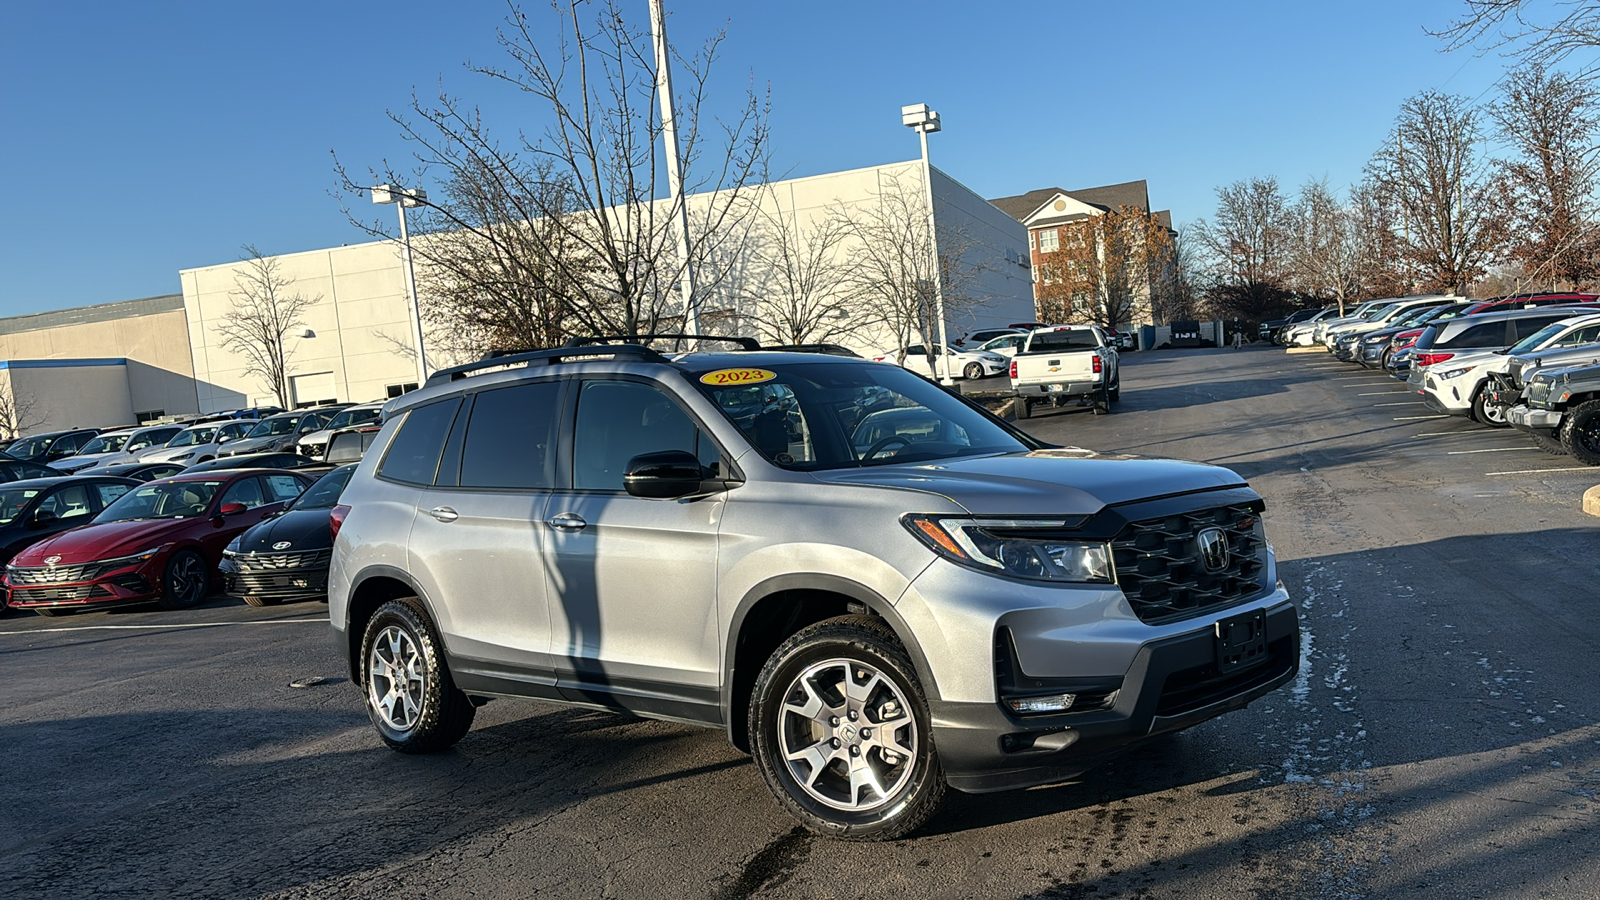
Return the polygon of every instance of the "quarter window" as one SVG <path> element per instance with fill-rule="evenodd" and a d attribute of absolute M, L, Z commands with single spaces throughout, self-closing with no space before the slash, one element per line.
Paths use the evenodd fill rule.
<path fill-rule="evenodd" d="M 695 454 L 702 464 L 720 471 L 720 457 L 712 441 L 699 430 L 674 399 L 650 385 L 619 381 L 585 381 L 582 386 L 578 405 L 573 454 L 573 485 L 576 490 L 624 490 L 623 477 L 628 461 L 639 454 L 680 449 Z"/>
<path fill-rule="evenodd" d="M 545 381 L 480 392 L 476 397 L 469 419 L 462 455 L 461 487 L 514 488 L 548 488 L 552 484 L 549 471 L 552 424 L 558 412 L 560 386 L 558 382 Z"/>
<path fill-rule="evenodd" d="M 390 479 L 420 485 L 432 485 L 439 467 L 441 451 L 460 404 L 460 398 L 455 397 L 416 408 L 408 412 L 383 461 L 379 474 Z"/>

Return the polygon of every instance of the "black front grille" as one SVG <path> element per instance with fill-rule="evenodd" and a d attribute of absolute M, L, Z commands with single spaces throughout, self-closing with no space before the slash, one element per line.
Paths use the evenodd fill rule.
<path fill-rule="evenodd" d="M 276 574 L 244 574 L 234 575 L 229 578 L 230 594 L 270 597 L 326 593 L 327 571 L 323 570 L 295 571 Z"/>
<path fill-rule="evenodd" d="M 314 568 L 326 569 L 331 561 L 331 548 L 323 550 L 267 554 L 247 553 L 240 553 L 230 557 L 241 573 L 277 571 L 291 569 Z"/>
<path fill-rule="evenodd" d="M 1258 514 L 1246 505 L 1234 505 L 1133 522 L 1125 526 L 1112 543 L 1117 580 L 1140 620 L 1152 624 L 1187 618 L 1241 602 L 1266 591 L 1263 534 Z M 1198 535 L 1209 527 L 1221 528 L 1229 551 L 1225 564 L 1211 572 L 1202 561 Z"/>
<path fill-rule="evenodd" d="M 18 604 L 27 603 L 83 601 L 102 596 L 112 596 L 101 585 L 71 585 L 46 587 L 14 588 L 10 592 L 11 601 Z"/>

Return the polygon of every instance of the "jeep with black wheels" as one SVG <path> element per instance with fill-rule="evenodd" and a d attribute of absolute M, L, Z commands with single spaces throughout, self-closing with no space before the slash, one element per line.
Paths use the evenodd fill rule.
<path fill-rule="evenodd" d="M 1538 370 L 1528 380 L 1519 405 L 1513 406 L 1506 413 L 1507 420 L 1512 426 L 1533 436 L 1543 450 L 1559 448 L 1586 465 L 1600 466 L 1600 365 Z"/>
<path fill-rule="evenodd" d="M 1238 709 L 1289 681 L 1298 668 L 1299 624 L 1262 528 L 1263 500 L 1231 470 L 1181 461 L 1105 458 L 1052 448 L 971 402 L 898 367 L 839 357 L 763 351 L 749 340 L 726 352 L 663 352 L 636 340 L 592 343 L 498 357 L 436 373 L 422 389 L 388 402 L 382 427 L 331 514 L 337 532 L 329 581 L 331 627 L 381 740 L 400 752 L 436 752 L 468 736 L 476 707 L 494 697 L 529 698 L 721 728 L 745 752 L 780 804 L 811 831 L 843 839 L 888 840 L 913 832 L 937 812 L 949 789 L 981 793 L 1071 780 L 1127 745 Z"/>

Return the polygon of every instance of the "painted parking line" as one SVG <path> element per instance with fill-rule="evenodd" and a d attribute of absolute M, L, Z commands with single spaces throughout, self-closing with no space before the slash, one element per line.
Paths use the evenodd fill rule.
<path fill-rule="evenodd" d="M 1594 474 L 1594 468 L 1585 466 L 1577 466 L 1575 467 L 1565 467 L 1523 470 L 1513 470 L 1485 473 L 1488 476 L 1564 472 L 1584 472 Z"/>
<path fill-rule="evenodd" d="M 1421 400 L 1413 400 L 1409 401 L 1404 401 L 1387 403 L 1371 404 L 1375 407 L 1389 407 L 1407 405 L 1419 405 L 1425 402 Z"/>
<path fill-rule="evenodd" d="M 1406 417 L 1394 417 L 1393 421 L 1410 421 L 1432 419 L 1445 419 L 1450 417 L 1443 414 L 1437 415 L 1414 416 Z"/>
<path fill-rule="evenodd" d="M 1402 390 L 1389 390 L 1391 391 L 1374 392 L 1359 394 L 1356 396 L 1383 396 L 1401 394 L 1409 394 L 1413 392 Z"/>
<path fill-rule="evenodd" d="M 1485 436 L 1485 432 L 1474 430 L 1458 430 L 1454 431 L 1423 433 L 1412 436 L 1416 438 L 1438 436 L 1447 436 L 1470 435 Z"/>
<path fill-rule="evenodd" d="M 165 630 L 179 628 L 200 628 L 307 623 L 329 623 L 328 617 L 228 622 L 202 623 L 177 623 L 162 625 L 96 625 L 33 629 L 11 632 L 0 632 L 2 634 L 30 635 L 32 634 L 98 630 Z"/>
<path fill-rule="evenodd" d="M 1478 449 L 1462 451 L 1448 451 L 1446 455 L 1461 455 L 1494 452 L 1532 451 L 1538 449 L 1532 446 L 1524 447 Z"/>

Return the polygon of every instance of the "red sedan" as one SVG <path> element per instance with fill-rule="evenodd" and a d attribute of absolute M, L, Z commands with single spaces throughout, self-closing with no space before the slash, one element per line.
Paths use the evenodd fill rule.
<path fill-rule="evenodd" d="M 225 470 L 172 477 L 134 488 L 103 510 L 91 523 L 33 545 L 15 556 L 3 577 L 8 605 L 50 616 L 61 610 L 155 602 L 168 609 L 188 608 L 204 599 L 218 578 L 217 565 L 228 542 L 248 528 L 278 512 L 313 481 L 302 473 L 279 470 Z"/>

